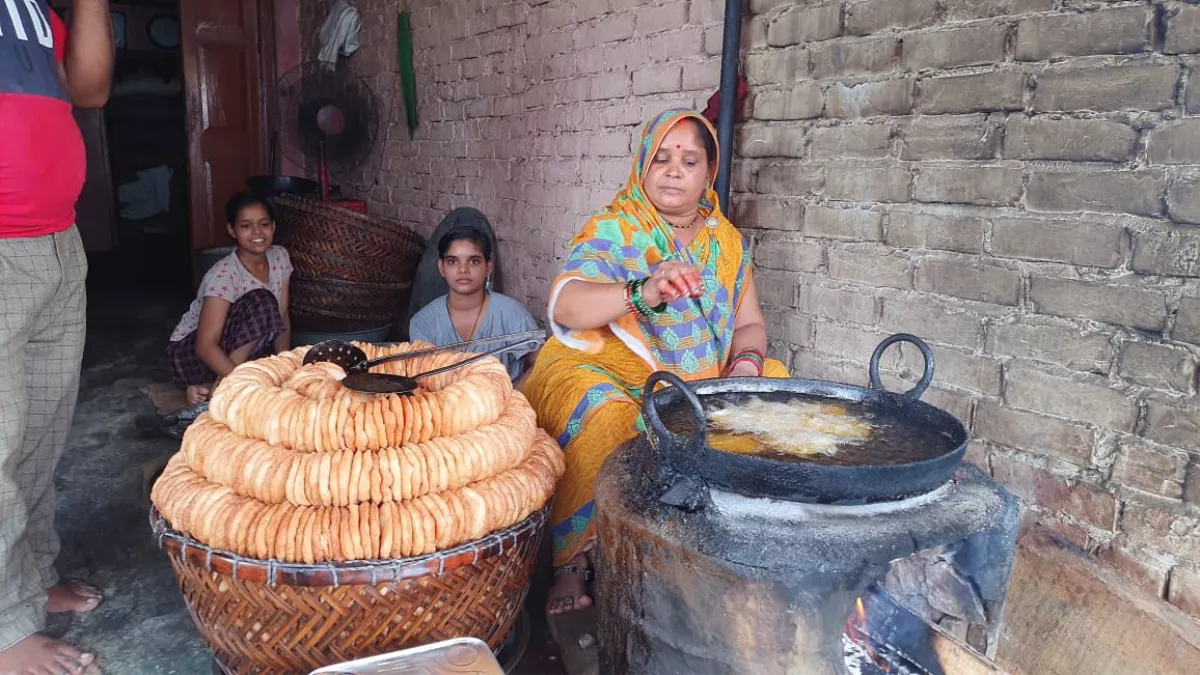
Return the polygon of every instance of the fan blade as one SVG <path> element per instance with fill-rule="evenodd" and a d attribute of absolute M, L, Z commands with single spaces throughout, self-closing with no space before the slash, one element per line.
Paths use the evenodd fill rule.
<path fill-rule="evenodd" d="M 399 72 L 410 139 L 415 135 L 415 131 L 418 125 L 415 76 L 412 39 L 409 14 L 401 11 L 398 15 L 398 30 L 397 39 Z"/>

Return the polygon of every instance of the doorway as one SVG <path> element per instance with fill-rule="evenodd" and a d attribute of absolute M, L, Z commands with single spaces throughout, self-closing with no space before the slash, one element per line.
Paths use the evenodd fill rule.
<path fill-rule="evenodd" d="M 110 3 L 117 45 L 112 91 L 107 105 L 100 111 L 75 111 L 88 148 L 88 177 L 79 206 L 79 227 L 88 250 L 93 285 L 149 285 L 191 293 L 198 280 L 199 250 L 231 243 L 225 234 L 223 205 L 232 194 L 245 189 L 247 177 L 264 172 L 268 105 L 274 74 L 274 44 L 270 2 L 251 0 L 121 0 Z M 70 23 L 71 0 L 50 0 L 53 7 Z"/>

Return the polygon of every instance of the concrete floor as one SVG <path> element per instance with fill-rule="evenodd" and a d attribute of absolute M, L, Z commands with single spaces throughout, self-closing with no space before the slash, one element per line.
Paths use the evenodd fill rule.
<path fill-rule="evenodd" d="M 153 383 L 169 382 L 163 353 L 164 341 L 188 301 L 187 296 L 143 287 L 138 291 L 94 284 L 90 291 L 88 336 L 78 408 L 69 442 L 55 477 L 59 492 L 58 527 L 64 545 L 58 566 L 65 575 L 83 578 L 102 587 L 108 599 L 96 612 L 68 619 L 70 625 L 50 625 L 50 632 L 95 651 L 104 659 L 107 675 L 209 675 L 211 655 L 190 619 L 168 563 L 150 535 L 147 504 L 143 501 L 141 464 L 174 453 L 178 443 L 144 426 L 156 413 L 147 391 Z M 530 606 L 535 625 L 529 651 L 516 672 L 549 675 L 565 672 L 540 617 L 542 582 L 531 591 Z"/>

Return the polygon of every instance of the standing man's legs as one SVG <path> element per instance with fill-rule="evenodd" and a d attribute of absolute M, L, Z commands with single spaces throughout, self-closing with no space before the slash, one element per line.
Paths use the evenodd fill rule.
<path fill-rule="evenodd" d="M 54 510 L 53 473 L 66 441 L 75 405 L 84 340 L 86 259 L 77 230 L 42 237 L 0 239 L 0 671 L 22 672 L 54 660 L 69 672 L 76 672 L 92 658 L 80 659 L 78 652 L 41 636 L 30 637 L 44 626 L 48 587 L 56 581 L 53 563 L 59 549 L 53 525 Z"/>

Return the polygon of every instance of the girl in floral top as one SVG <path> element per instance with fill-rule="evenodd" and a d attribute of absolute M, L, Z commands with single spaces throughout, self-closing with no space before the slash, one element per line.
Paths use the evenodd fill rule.
<path fill-rule="evenodd" d="M 288 288 L 292 267 L 286 249 L 272 244 L 276 226 L 273 207 L 267 201 L 240 193 L 229 200 L 226 208 L 227 232 L 238 243 L 235 251 L 215 264 L 204 276 L 196 298 L 173 332 L 167 352 L 175 384 L 186 389 L 189 405 L 207 401 L 216 382 L 242 363 L 288 349 L 290 344 L 290 322 L 288 316 Z"/>

